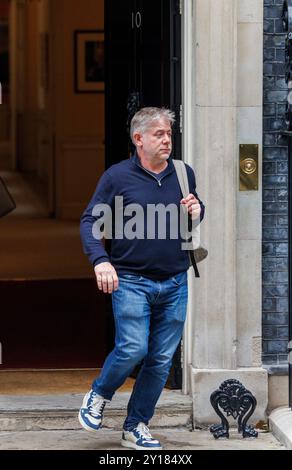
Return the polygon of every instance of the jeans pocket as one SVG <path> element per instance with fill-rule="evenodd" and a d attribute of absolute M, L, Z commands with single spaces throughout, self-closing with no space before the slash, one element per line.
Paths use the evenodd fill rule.
<path fill-rule="evenodd" d="M 179 286 L 187 282 L 187 272 L 185 271 L 183 272 L 178 274 L 172 277 L 172 279 L 177 286 Z"/>
<path fill-rule="evenodd" d="M 122 280 L 129 281 L 135 281 L 133 282 L 141 281 L 143 278 L 143 276 L 135 274 L 130 274 L 127 273 L 119 275 L 119 281 L 124 281 Z"/>

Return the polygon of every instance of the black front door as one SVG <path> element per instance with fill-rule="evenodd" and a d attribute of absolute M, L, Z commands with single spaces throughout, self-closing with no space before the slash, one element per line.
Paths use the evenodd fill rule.
<path fill-rule="evenodd" d="M 181 141 L 180 120 L 181 98 L 181 25 L 180 4 L 178 0 L 105 0 L 105 53 L 106 75 L 106 114 L 105 118 L 106 126 L 106 168 L 130 156 L 133 151 L 129 136 L 129 127 L 131 119 L 137 110 L 145 106 L 165 106 L 176 112 L 176 122 L 173 129 L 173 156 L 181 159 Z M 174 357 L 174 362 L 168 382 L 171 388 L 181 388 L 181 374 L 180 345 Z M 114 342 L 113 335 L 109 343 L 110 349 Z M 111 305 L 107 301 L 107 310 L 111 310 Z M 110 251 L 110 243 L 106 246 Z"/>
<path fill-rule="evenodd" d="M 176 123 L 174 127 L 174 148 L 173 155 L 179 158 L 181 154 L 180 113 L 181 95 L 181 26 L 178 0 L 126 0 L 122 2 L 115 0 L 105 0 L 105 36 L 106 48 L 105 52 L 106 70 L 106 163 L 107 167 L 129 156 L 133 150 L 129 137 L 129 126 L 131 118 L 138 109 L 145 106 L 166 106 L 176 112 Z"/>

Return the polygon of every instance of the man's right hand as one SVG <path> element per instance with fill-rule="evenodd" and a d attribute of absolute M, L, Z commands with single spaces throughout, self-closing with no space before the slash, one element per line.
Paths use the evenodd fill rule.
<path fill-rule="evenodd" d="M 98 289 L 106 293 L 110 294 L 114 291 L 118 289 L 118 277 L 115 268 L 108 262 L 104 262 L 95 266 L 94 269 L 96 277 Z"/>

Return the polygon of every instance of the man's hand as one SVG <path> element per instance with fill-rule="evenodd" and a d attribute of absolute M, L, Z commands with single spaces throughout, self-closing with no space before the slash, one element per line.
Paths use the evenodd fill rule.
<path fill-rule="evenodd" d="M 95 266 L 94 269 L 96 277 L 98 289 L 104 291 L 102 292 L 111 294 L 113 291 L 118 289 L 118 277 L 116 271 L 112 265 L 108 262 L 104 262 Z"/>
<path fill-rule="evenodd" d="M 192 220 L 196 220 L 200 215 L 201 211 L 201 207 L 198 200 L 196 198 L 193 194 L 189 194 L 186 198 L 184 198 L 179 202 L 182 204 L 186 205 L 188 212 L 191 216 Z"/>

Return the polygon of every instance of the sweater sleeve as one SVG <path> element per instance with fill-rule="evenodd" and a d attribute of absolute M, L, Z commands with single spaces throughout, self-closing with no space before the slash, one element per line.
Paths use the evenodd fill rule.
<path fill-rule="evenodd" d="M 104 247 L 101 237 L 96 235 L 99 233 L 96 224 L 105 214 L 103 209 L 105 204 L 109 211 L 106 215 L 110 215 L 113 208 L 115 192 L 115 189 L 113 184 L 111 175 L 107 172 L 105 172 L 100 179 L 98 183 L 95 191 L 87 207 L 81 216 L 80 225 L 80 234 L 84 252 L 94 266 L 103 262 L 109 262 L 110 258 Z"/>

